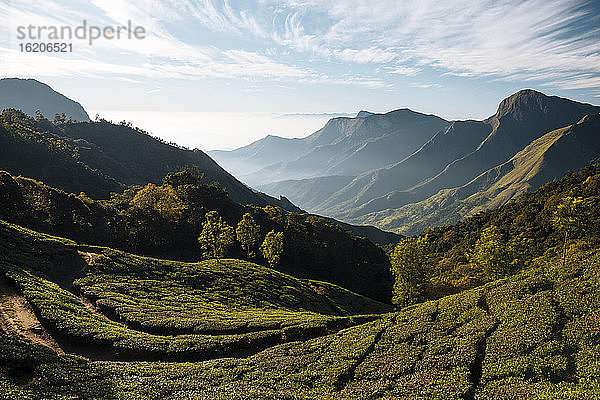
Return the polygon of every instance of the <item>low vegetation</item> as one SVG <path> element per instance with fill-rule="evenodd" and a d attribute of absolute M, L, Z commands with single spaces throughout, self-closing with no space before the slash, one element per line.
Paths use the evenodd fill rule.
<path fill-rule="evenodd" d="M 1 251 L 0 266 L 8 279 L 16 285 L 31 304 L 42 322 L 48 325 L 70 346 L 96 346 L 107 351 L 105 357 L 113 358 L 195 360 L 221 355 L 233 355 L 300 338 L 318 336 L 377 317 L 356 315 L 390 311 L 388 306 L 326 283 L 298 279 L 258 265 L 238 260 L 210 260 L 197 263 L 185 263 L 146 258 L 106 248 L 83 246 L 0 222 Z M 85 304 L 90 299 L 103 314 Z M 14 253 L 7 249 L 20 249 Z"/>
<path fill-rule="evenodd" d="M 218 359 L 199 363 L 126 362 L 91 361 L 71 356 L 59 357 L 44 349 L 0 334 L 1 392 L 13 398 L 77 398 L 132 399 L 220 398 L 279 399 L 357 399 L 374 398 L 449 399 L 488 399 L 513 398 L 516 393 L 523 399 L 596 399 L 600 394 L 600 323 L 596 306 L 600 300 L 599 253 L 593 251 L 574 254 L 563 267 L 560 256 L 538 261 L 528 271 L 441 299 L 414 305 L 396 313 L 383 315 L 380 319 L 317 338 L 278 345 L 245 358 Z M 30 382 L 25 388 L 23 378 Z"/>
<path fill-rule="evenodd" d="M 394 299 L 397 304 L 408 304 L 425 299 L 435 299 L 467 289 L 476 287 L 500 278 L 528 269 L 540 257 L 559 255 L 566 261 L 576 250 L 598 248 L 600 233 L 600 166 L 591 166 L 552 182 L 533 192 L 524 194 L 517 200 L 497 209 L 483 212 L 454 225 L 430 229 L 415 237 L 401 241 L 390 253 L 396 280 Z"/>

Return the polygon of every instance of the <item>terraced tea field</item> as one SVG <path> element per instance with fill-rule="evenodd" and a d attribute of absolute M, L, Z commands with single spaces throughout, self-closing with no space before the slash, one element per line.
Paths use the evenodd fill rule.
<path fill-rule="evenodd" d="M 374 314 L 391 310 L 388 306 L 327 283 L 297 279 L 257 265 L 237 260 L 214 260 L 198 263 L 181 263 L 135 256 L 110 249 L 81 246 L 3 223 L 2 232 L 4 245 L 20 250 L 1 261 L 8 283 L 12 283 L 31 305 L 42 322 L 50 328 L 68 349 L 102 347 L 102 352 L 94 351 L 93 358 L 172 360 L 199 360 L 218 356 L 241 354 L 296 339 L 319 336 L 377 318 Z M 84 349 L 81 354 L 90 356 Z"/>
<path fill-rule="evenodd" d="M 0 335 L 0 395 L 13 399 L 481 399 L 592 399 L 600 396 L 600 317 L 597 305 L 600 300 L 599 252 L 580 253 L 564 266 L 557 260 L 539 260 L 534 267 L 517 275 L 435 301 L 418 304 L 391 314 L 389 307 L 330 284 L 297 279 L 260 266 L 236 260 L 182 263 L 140 257 L 106 248 L 83 246 L 67 240 L 44 235 L 0 222 L 0 260 L 7 285 L 26 300 L 43 326 L 69 355 L 62 355 L 17 333 Z M 8 315 L 9 308 L 4 300 L 1 305 Z"/>

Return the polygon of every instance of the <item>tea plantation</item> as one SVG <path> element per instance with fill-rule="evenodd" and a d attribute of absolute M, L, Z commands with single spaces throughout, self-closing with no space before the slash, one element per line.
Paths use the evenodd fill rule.
<path fill-rule="evenodd" d="M 94 357 L 114 359 L 193 360 L 236 354 L 296 339 L 319 336 L 379 317 L 375 315 L 359 315 L 389 311 L 391 307 L 327 283 L 297 279 L 267 268 L 238 260 L 214 260 L 197 263 L 181 263 L 135 256 L 106 248 L 79 246 L 72 242 L 41 234 L 0 221 L 1 253 L 0 264 L 8 281 L 16 286 L 34 309 L 42 322 L 51 328 L 65 347 L 87 355 L 86 348 L 95 347 Z"/>
<path fill-rule="evenodd" d="M 70 241 L 43 235 L 5 223 L 0 224 L 2 267 L 9 281 L 20 289 L 42 322 L 70 355 L 60 356 L 44 347 L 4 334 L 0 335 L 0 396 L 13 399 L 468 399 L 592 399 L 600 397 L 600 277 L 598 250 L 579 251 L 563 265 L 559 257 L 538 258 L 527 271 L 434 301 L 417 304 L 391 314 L 386 306 L 332 285 L 293 278 L 266 268 L 232 259 L 189 264 L 139 257 L 111 249 L 78 245 Z M 90 352 L 90 347 L 107 350 Z"/>

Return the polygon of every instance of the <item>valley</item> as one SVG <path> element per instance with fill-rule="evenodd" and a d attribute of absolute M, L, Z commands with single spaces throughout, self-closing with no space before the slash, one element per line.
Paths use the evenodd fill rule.
<path fill-rule="evenodd" d="M 597 305 L 600 300 L 600 184 L 598 107 L 524 90 L 502 101 L 495 116 L 483 121 L 450 121 L 404 109 L 385 114 L 361 112 L 354 118 L 334 118 L 320 131 L 302 140 L 269 137 L 237 151 L 212 154 L 251 174 L 238 179 L 203 152 L 168 144 L 129 124 L 106 121 L 53 121 L 8 107 L 0 117 L 0 396 L 12 399 L 504 399 L 585 399 L 598 397 L 600 380 L 600 322 Z M 253 189 L 241 182 L 254 175 L 276 180 Z M 303 210 L 335 210 L 340 220 Z"/>
<path fill-rule="evenodd" d="M 261 182 L 258 188 L 272 195 L 283 195 L 302 208 L 314 213 L 332 217 L 348 223 L 373 225 L 381 229 L 402 234 L 414 235 L 429 227 L 449 224 L 488 208 L 497 207 L 517 197 L 524 190 L 534 189 L 571 171 L 579 169 L 597 157 L 597 138 L 592 135 L 586 145 L 585 151 L 570 159 L 571 150 L 564 149 L 564 154 L 560 156 L 562 142 L 550 148 L 554 156 L 537 155 L 545 160 L 544 171 L 529 171 L 535 178 L 530 177 L 526 186 L 519 180 L 517 171 L 510 174 L 507 166 L 529 145 L 528 151 L 542 152 L 542 138 L 554 131 L 579 123 L 588 115 L 587 124 L 594 124 L 600 107 L 580 103 L 530 90 L 522 90 L 501 101 L 495 114 L 482 121 L 451 121 L 406 110 L 399 110 L 384 114 L 370 114 L 365 117 L 332 119 L 325 127 L 301 141 L 289 139 L 285 150 L 274 147 L 266 139 L 231 152 L 210 152 L 226 168 L 252 170 L 253 157 L 264 159 L 263 154 L 275 153 L 286 158 L 263 168 L 269 172 L 258 170 L 259 182 L 250 175 L 240 175 L 241 179 L 251 183 Z M 522 188 L 505 190 L 499 198 L 488 192 L 494 180 L 501 180 L 504 187 Z M 343 167 L 345 161 L 352 165 L 351 169 Z M 435 218 L 430 215 L 435 203 Z M 296 175 L 284 172 L 287 167 Z M 450 201 L 460 204 L 447 206 Z"/>

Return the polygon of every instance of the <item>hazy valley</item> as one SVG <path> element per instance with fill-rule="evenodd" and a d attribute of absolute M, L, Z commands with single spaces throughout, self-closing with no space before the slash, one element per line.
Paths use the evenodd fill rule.
<path fill-rule="evenodd" d="M 33 80 L 1 80 L 0 104 L 7 105 L 0 115 L 0 395 L 12 399 L 466 399 L 591 399 L 600 396 L 599 241 L 600 223 L 600 107 L 523 89 L 502 101 L 494 115 L 482 121 L 452 121 L 403 109 L 380 115 L 362 111 L 354 118 L 332 118 L 322 129 L 300 140 L 270 136 L 237 150 L 202 152 L 167 143 L 124 121 L 118 124 L 99 118 L 90 122 L 80 105 Z M 64 108 L 55 118 L 35 111 L 49 104 Z"/>

